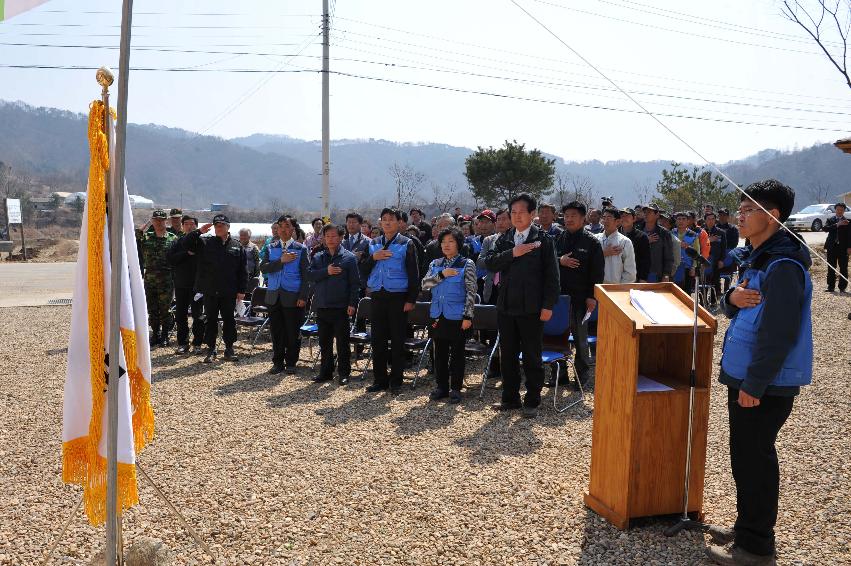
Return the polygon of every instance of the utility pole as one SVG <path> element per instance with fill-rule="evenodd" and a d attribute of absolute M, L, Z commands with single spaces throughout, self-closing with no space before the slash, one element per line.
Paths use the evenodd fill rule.
<path fill-rule="evenodd" d="M 322 86 L 322 218 L 330 217 L 330 184 L 329 180 L 330 170 L 330 137 L 329 112 L 329 0 L 323 0 L 323 18 L 322 22 L 323 32 Z"/>

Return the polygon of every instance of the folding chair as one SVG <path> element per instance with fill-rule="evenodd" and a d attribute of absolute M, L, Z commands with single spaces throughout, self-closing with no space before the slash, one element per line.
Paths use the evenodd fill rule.
<path fill-rule="evenodd" d="M 489 305 L 475 304 L 472 324 L 472 329 L 480 331 L 492 331 L 497 333 L 493 345 L 489 347 L 481 342 L 468 342 L 465 346 L 465 354 L 469 356 L 473 356 L 488 357 L 482 375 L 482 381 L 479 398 L 483 399 L 493 357 L 499 346 L 500 337 L 498 332 L 497 313 L 497 307 L 494 305 Z"/>
<path fill-rule="evenodd" d="M 431 302 L 416 302 L 413 310 L 408 313 L 408 324 L 414 326 L 415 330 L 415 337 L 405 339 L 403 347 L 406 352 L 415 353 L 419 352 L 419 358 L 416 372 L 411 385 L 412 390 L 416 387 L 419 376 L 425 356 L 433 344 L 432 340 L 428 335 L 428 327 L 432 321 L 430 314 Z M 425 336 L 416 336 L 416 331 L 425 332 Z"/>
<path fill-rule="evenodd" d="M 256 328 L 256 332 L 251 344 L 251 349 L 249 355 L 252 355 L 257 340 L 259 336 L 269 323 L 269 318 L 264 314 L 260 316 L 261 313 L 266 313 L 265 299 L 266 289 L 262 287 L 257 287 L 252 294 L 251 300 L 248 304 L 248 309 L 243 316 L 235 317 L 235 322 L 237 327 Z"/>
<path fill-rule="evenodd" d="M 581 382 L 577 376 L 576 381 L 579 388 L 579 398 L 561 408 L 558 407 L 558 394 L 561 362 L 565 364 L 566 376 L 570 376 L 570 366 L 573 359 L 570 338 L 570 316 L 571 300 L 568 295 L 561 295 L 553 310 L 553 314 L 549 321 L 545 322 L 543 330 L 544 338 L 544 348 L 542 352 L 542 363 L 555 367 L 555 386 L 553 392 L 553 407 L 559 413 L 563 412 L 582 401 L 584 397 L 584 392 Z"/>
<path fill-rule="evenodd" d="M 371 336 L 369 331 L 360 332 L 355 329 L 361 320 L 365 323 L 371 320 L 372 300 L 369 296 L 359 299 L 355 315 L 355 319 L 350 328 L 350 344 L 356 346 L 361 346 L 369 350 L 368 357 L 361 372 L 360 379 L 363 381 L 372 359 Z"/>

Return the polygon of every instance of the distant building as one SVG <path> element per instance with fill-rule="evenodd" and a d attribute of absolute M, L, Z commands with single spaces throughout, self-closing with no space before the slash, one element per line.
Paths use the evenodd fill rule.
<path fill-rule="evenodd" d="M 152 200 L 139 195 L 128 195 L 130 202 L 131 208 L 146 209 L 154 209 L 154 203 Z"/>
<path fill-rule="evenodd" d="M 34 197 L 29 199 L 29 203 L 32 208 L 37 211 L 50 211 L 56 209 L 56 201 L 51 197 Z"/>
<path fill-rule="evenodd" d="M 83 202 L 85 202 L 87 197 L 87 192 L 75 192 L 73 193 L 68 193 L 64 200 L 65 206 L 73 206 L 79 198 Z"/>
<path fill-rule="evenodd" d="M 229 204 L 225 203 L 211 203 L 210 207 L 210 211 L 213 212 L 221 212 L 229 210 L 230 206 Z"/>

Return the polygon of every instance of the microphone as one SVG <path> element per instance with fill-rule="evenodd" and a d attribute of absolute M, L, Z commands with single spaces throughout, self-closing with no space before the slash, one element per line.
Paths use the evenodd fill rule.
<path fill-rule="evenodd" d="M 686 254 L 690 259 L 698 261 L 701 265 L 708 266 L 710 265 L 708 260 L 701 255 L 698 251 L 690 247 L 685 249 Z"/>

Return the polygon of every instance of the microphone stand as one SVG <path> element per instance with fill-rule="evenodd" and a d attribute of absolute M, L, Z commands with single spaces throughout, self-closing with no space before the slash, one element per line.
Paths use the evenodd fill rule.
<path fill-rule="evenodd" d="M 702 278 L 705 259 L 700 254 L 695 252 L 695 254 L 687 253 L 691 258 L 695 269 L 695 278 L 693 294 L 694 309 L 693 314 L 693 334 L 691 367 L 689 377 L 689 401 L 688 426 L 683 499 L 683 511 L 682 515 L 675 524 L 664 531 L 665 536 L 672 537 L 684 530 L 694 530 L 702 532 L 706 532 L 709 527 L 700 521 L 692 520 L 688 514 L 692 445 L 692 438 L 695 394 L 696 384 L 696 355 L 698 328 L 699 289 Z M 690 249 L 686 252 L 691 252 L 696 250 Z"/>

